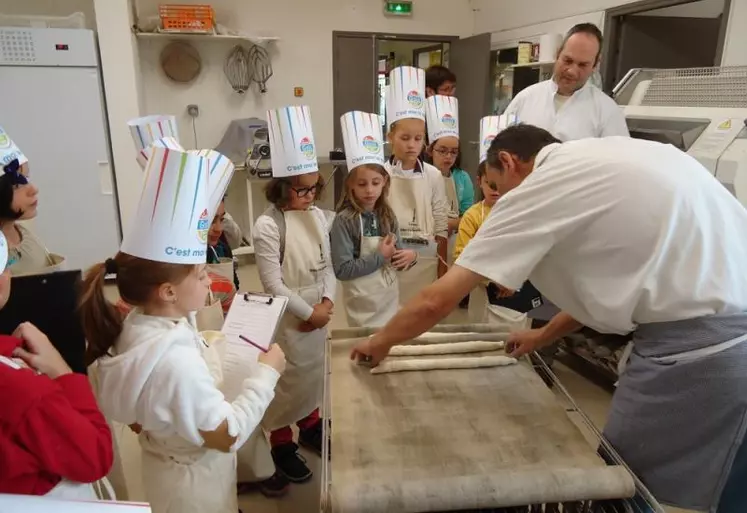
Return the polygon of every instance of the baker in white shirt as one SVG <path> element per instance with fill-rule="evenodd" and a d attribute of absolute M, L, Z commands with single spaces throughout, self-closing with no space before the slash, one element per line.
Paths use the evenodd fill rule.
<path fill-rule="evenodd" d="M 533 85 L 521 91 L 508 106 L 505 113 L 517 116 L 520 122 L 537 126 L 547 130 L 563 142 L 590 137 L 629 136 L 627 125 L 621 109 L 613 100 L 597 87 L 590 83 L 589 79 L 598 65 L 603 41 L 602 32 L 592 23 L 582 23 L 574 26 L 566 35 L 555 62 L 552 78 Z"/>
<path fill-rule="evenodd" d="M 508 339 L 514 356 L 527 354 L 584 325 L 605 333 L 633 333 L 634 349 L 613 399 L 604 435 L 659 501 L 686 509 L 723 513 L 747 512 L 747 444 L 743 443 L 747 418 L 747 342 L 747 211 L 698 161 L 670 145 L 622 137 L 581 140 L 562 144 L 544 129 L 518 124 L 496 135 L 488 155 L 488 166 L 501 173 L 498 188 L 502 194 L 485 223 L 447 274 L 412 301 L 379 332 L 356 347 L 351 357 L 369 356 L 374 365 L 383 359 L 393 345 L 415 338 L 444 318 L 483 278 L 514 290 L 528 278 L 564 311 L 531 338 Z"/>

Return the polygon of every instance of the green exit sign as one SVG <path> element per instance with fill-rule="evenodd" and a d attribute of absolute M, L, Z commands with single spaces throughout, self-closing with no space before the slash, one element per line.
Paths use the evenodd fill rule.
<path fill-rule="evenodd" d="M 390 15 L 405 16 L 411 16 L 413 11 L 412 1 L 385 1 L 385 13 Z"/>

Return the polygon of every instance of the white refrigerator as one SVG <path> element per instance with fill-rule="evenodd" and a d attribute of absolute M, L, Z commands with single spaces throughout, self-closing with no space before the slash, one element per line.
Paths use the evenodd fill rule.
<path fill-rule="evenodd" d="M 121 239 L 121 230 L 111 155 L 96 38 L 93 31 L 78 29 L 47 29 L 0 27 L 0 124 L 29 159 L 30 181 L 39 188 L 38 216 L 29 225 L 51 252 L 66 256 L 66 269 L 82 269 L 116 255 Z"/>

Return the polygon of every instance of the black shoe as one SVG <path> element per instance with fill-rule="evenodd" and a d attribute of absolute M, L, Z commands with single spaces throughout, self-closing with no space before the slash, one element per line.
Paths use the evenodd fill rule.
<path fill-rule="evenodd" d="M 321 456 L 322 452 L 323 426 L 323 420 L 319 419 L 311 428 L 299 430 L 299 434 L 298 441 L 301 446 L 310 450 Z"/>
<path fill-rule="evenodd" d="M 237 491 L 238 495 L 243 495 L 245 494 L 259 491 L 262 495 L 268 498 L 276 498 L 284 496 L 287 492 L 289 488 L 289 481 L 283 476 L 276 472 L 273 476 L 263 481 L 257 482 L 241 482 L 237 484 Z"/>
<path fill-rule="evenodd" d="M 288 479 L 276 471 L 275 474 L 270 478 L 259 483 L 259 489 L 263 496 L 270 498 L 275 498 L 284 496 L 288 491 L 290 484 Z"/>
<path fill-rule="evenodd" d="M 297 453 L 298 447 L 295 443 L 288 443 L 272 448 L 272 457 L 277 469 L 277 473 L 288 479 L 291 483 L 302 483 L 308 481 L 313 475 L 302 456 Z"/>

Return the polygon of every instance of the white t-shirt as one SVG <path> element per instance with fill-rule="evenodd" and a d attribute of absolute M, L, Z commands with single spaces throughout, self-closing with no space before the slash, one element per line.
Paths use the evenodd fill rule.
<path fill-rule="evenodd" d="M 484 224 L 456 263 L 508 288 L 516 289 L 528 278 L 548 299 L 580 322 L 602 332 L 623 334 L 635 329 L 637 324 L 679 320 L 720 313 L 747 311 L 747 210 L 696 160 L 672 146 L 624 137 L 612 137 L 603 139 L 589 139 L 547 146 L 537 155 L 534 170 L 521 185 L 500 198 Z"/>
<path fill-rule="evenodd" d="M 629 134 L 624 115 L 620 107 L 602 91 L 588 82 L 560 105 L 556 109 L 557 84 L 551 79 L 533 85 L 521 91 L 512 101 L 506 109 L 506 114 L 515 114 L 520 122 L 537 126 L 546 130 L 562 141 L 568 141 L 591 137 L 628 136 Z"/>

